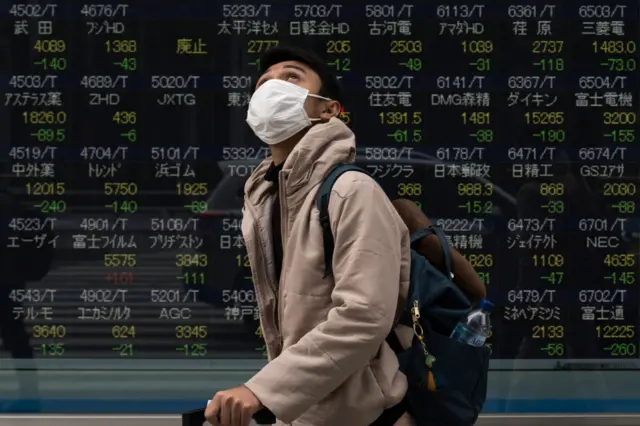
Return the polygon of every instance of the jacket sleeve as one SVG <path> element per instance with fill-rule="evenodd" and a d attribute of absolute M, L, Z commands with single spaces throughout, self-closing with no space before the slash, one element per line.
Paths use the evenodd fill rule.
<path fill-rule="evenodd" d="M 335 183 L 330 202 L 329 211 L 335 243 L 333 262 L 335 286 L 331 296 L 333 308 L 329 311 L 327 319 L 308 333 L 295 344 L 286 349 L 245 384 L 280 421 L 290 423 L 337 388 L 350 376 L 367 365 L 376 354 L 392 327 L 397 307 L 402 265 L 402 244 L 407 231 L 383 190 L 367 175 L 348 172 Z"/>

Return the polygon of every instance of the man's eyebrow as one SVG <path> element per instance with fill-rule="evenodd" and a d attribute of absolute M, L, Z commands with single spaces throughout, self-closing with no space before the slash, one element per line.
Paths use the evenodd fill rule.
<path fill-rule="evenodd" d="M 289 68 L 298 70 L 305 74 L 306 74 L 306 70 L 301 67 L 294 65 L 287 65 L 283 67 L 285 68 Z"/>
<path fill-rule="evenodd" d="M 306 74 L 306 70 L 303 68 L 299 66 L 293 65 L 286 65 L 282 68 L 289 69 L 295 69 L 305 74 Z M 261 75 L 264 75 L 270 72 L 271 71 L 271 67 L 264 71 L 265 72 Z"/>

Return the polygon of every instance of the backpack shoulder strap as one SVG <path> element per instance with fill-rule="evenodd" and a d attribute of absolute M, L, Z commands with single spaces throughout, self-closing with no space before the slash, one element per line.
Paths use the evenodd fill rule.
<path fill-rule="evenodd" d="M 332 169 L 322 182 L 319 189 L 316 200 L 316 206 L 319 211 L 320 224 L 322 228 L 324 252 L 325 272 L 324 278 L 329 276 L 333 273 L 332 266 L 332 262 L 334 247 L 334 242 L 328 210 L 329 206 L 330 197 L 333 186 L 339 177 L 344 173 L 350 171 L 357 171 L 369 175 L 366 171 L 352 164 L 339 164 Z"/>
<path fill-rule="evenodd" d="M 447 241 L 446 236 L 440 227 L 435 225 L 432 225 L 415 232 L 411 236 L 411 242 L 412 248 L 417 241 L 426 236 L 435 235 L 438 239 L 440 243 L 441 247 L 446 270 L 448 277 L 452 277 L 452 261 L 450 251 L 450 247 Z"/>

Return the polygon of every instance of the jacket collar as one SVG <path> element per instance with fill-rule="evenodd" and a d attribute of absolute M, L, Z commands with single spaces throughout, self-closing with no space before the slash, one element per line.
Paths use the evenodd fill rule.
<path fill-rule="evenodd" d="M 355 159 L 355 137 L 352 131 L 338 118 L 333 118 L 327 122 L 315 125 L 307 133 L 297 144 L 284 162 L 280 177 L 284 179 L 284 191 L 288 206 L 293 207 L 303 200 L 311 188 L 322 181 L 333 166 L 343 163 L 352 163 Z M 272 193 L 272 183 L 264 178 L 273 163 L 272 157 L 267 157 L 255 170 L 245 184 L 245 198 L 253 205 L 259 208 L 269 200 Z"/>

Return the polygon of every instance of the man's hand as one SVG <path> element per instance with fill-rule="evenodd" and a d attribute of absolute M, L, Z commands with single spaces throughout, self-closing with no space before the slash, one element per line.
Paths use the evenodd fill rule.
<path fill-rule="evenodd" d="M 262 404 L 252 392 L 244 385 L 228 390 L 217 392 L 212 400 L 208 405 L 205 412 L 206 419 L 212 426 L 249 426 L 253 415 L 262 408 Z"/>

